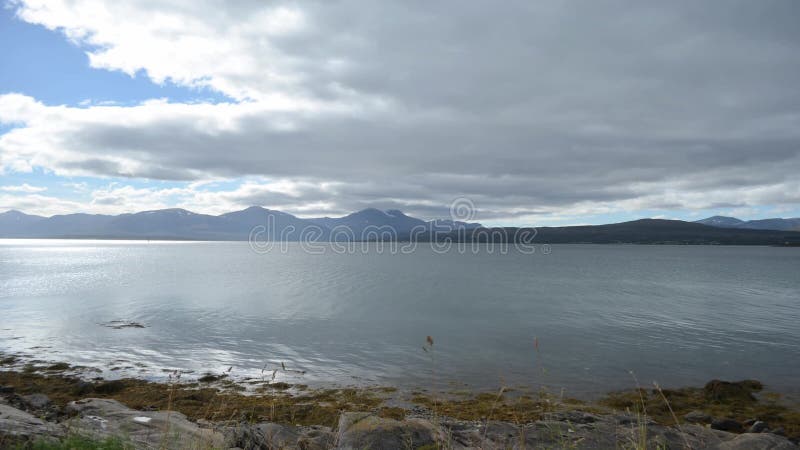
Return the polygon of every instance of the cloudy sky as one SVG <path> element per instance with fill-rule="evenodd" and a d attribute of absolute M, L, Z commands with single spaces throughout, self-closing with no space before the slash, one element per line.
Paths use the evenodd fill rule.
<path fill-rule="evenodd" d="M 171 207 L 216 214 L 258 204 L 304 216 L 339 215 L 369 206 L 400 209 L 425 218 L 445 216 L 454 198 L 467 197 L 477 206 L 477 220 L 487 224 L 543 225 L 611 222 L 642 217 L 699 218 L 718 213 L 748 218 L 800 215 L 800 1 L 650 1 L 343 1 L 89 0 L 0 0 L 0 151 L 0 208 L 47 215 L 75 212 L 117 213 Z"/>

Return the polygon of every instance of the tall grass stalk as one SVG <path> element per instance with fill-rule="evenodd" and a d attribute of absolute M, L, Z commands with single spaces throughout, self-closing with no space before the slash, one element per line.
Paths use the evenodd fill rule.
<path fill-rule="evenodd" d="M 485 443 L 488 430 L 488 425 L 490 420 L 499 401 L 502 398 L 504 391 L 505 393 L 506 387 L 502 385 L 495 398 L 489 413 L 484 423 L 484 428 L 482 437 L 481 442 L 481 448 L 485 447 Z"/>
<path fill-rule="evenodd" d="M 654 381 L 653 384 L 655 388 L 665 403 L 675 423 L 676 428 L 677 428 L 681 435 L 686 449 L 692 449 L 687 439 L 685 434 L 682 429 L 679 421 L 663 391 L 660 387 L 658 383 Z"/>
<path fill-rule="evenodd" d="M 438 414 L 437 385 L 436 361 L 434 351 L 434 341 L 431 335 L 426 336 L 426 341 L 422 348 L 425 352 L 429 354 L 431 359 L 431 394 L 433 406 L 432 411 L 432 424 L 436 430 L 440 430 L 440 422 Z M 442 444 L 439 440 L 439 436 L 435 436 L 437 448 L 442 449 Z"/>
<path fill-rule="evenodd" d="M 647 412 L 646 403 L 641 386 L 638 379 L 633 371 L 628 371 L 634 380 L 639 398 L 640 398 L 641 410 L 636 406 L 634 412 L 636 416 L 636 428 L 632 429 L 633 437 L 633 445 L 635 450 L 647 450 L 647 441 L 648 437 L 647 432 Z"/>

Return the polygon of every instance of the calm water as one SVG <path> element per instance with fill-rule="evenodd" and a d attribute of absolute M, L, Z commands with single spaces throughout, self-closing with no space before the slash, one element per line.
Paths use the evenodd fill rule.
<path fill-rule="evenodd" d="M 231 366 L 234 377 L 260 376 L 263 367 L 303 370 L 305 374 L 278 371 L 278 379 L 305 384 L 395 384 L 405 388 L 462 384 L 482 390 L 502 384 L 563 388 L 572 395 L 585 396 L 634 385 L 629 371 L 634 371 L 643 384 L 656 380 L 663 386 L 699 385 L 712 378 L 755 378 L 766 382 L 771 389 L 797 395 L 800 362 L 800 249 L 756 247 L 628 246 L 569 245 L 553 246 L 551 254 L 436 253 L 423 246 L 412 254 L 362 253 L 309 255 L 293 244 L 287 252 L 254 253 L 246 243 L 170 243 L 67 241 L 0 241 L 0 351 L 98 367 L 108 375 L 118 374 L 163 377 L 166 369 L 221 372 Z M 99 325 L 116 319 L 142 322 L 147 328 L 116 330 Z M 433 358 L 421 349 L 428 334 L 435 339 Z"/>

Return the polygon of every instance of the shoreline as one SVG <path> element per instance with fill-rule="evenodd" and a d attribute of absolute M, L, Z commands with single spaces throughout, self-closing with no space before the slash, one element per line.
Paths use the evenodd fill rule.
<path fill-rule="evenodd" d="M 38 357 L 28 352 L 6 353 L 0 350 L 0 371 L 11 371 L 64 376 L 90 381 L 99 380 L 109 381 L 134 380 L 156 384 L 169 384 L 174 375 L 179 374 L 180 384 L 207 384 L 215 381 L 214 387 L 232 389 L 245 395 L 254 394 L 264 385 L 277 386 L 296 394 L 305 391 L 328 391 L 344 389 L 362 391 L 390 389 L 409 398 L 419 392 L 433 392 L 445 396 L 462 396 L 468 392 L 475 395 L 496 393 L 501 387 L 508 393 L 547 392 L 554 397 L 569 398 L 573 401 L 588 404 L 596 403 L 615 393 L 632 391 L 638 386 L 649 390 L 656 381 L 650 383 L 642 382 L 633 371 L 627 371 L 626 381 L 619 383 L 609 382 L 603 388 L 594 383 L 590 389 L 586 385 L 567 387 L 551 376 L 537 378 L 536 383 L 528 384 L 516 382 L 509 383 L 501 377 L 494 383 L 470 384 L 458 379 L 450 379 L 418 377 L 420 383 L 410 383 L 406 380 L 383 380 L 369 379 L 353 376 L 351 381 L 329 380 L 316 377 L 307 379 L 308 371 L 296 369 L 287 364 L 276 362 L 263 368 L 259 373 L 258 369 L 243 371 L 235 367 L 222 368 L 216 371 L 207 369 L 199 370 L 177 368 L 153 367 L 118 358 L 105 366 L 60 359 Z M 764 382 L 767 392 L 788 406 L 800 410 L 800 391 Z M 664 391 L 678 390 L 693 386 L 698 387 L 705 382 L 661 385 Z M 140 327 L 139 323 L 126 321 L 123 327 Z M 742 379 L 762 379 L 746 377 Z"/>
<path fill-rule="evenodd" d="M 686 426 L 699 427 L 711 433 L 722 432 L 744 433 L 754 427 L 773 432 L 768 434 L 796 443 L 800 441 L 800 408 L 786 403 L 779 394 L 765 391 L 759 382 L 752 380 L 733 382 L 713 380 L 704 386 L 669 389 L 651 387 L 609 393 L 597 401 L 584 401 L 555 395 L 547 391 L 500 387 L 494 392 L 467 391 L 433 392 L 422 390 L 403 392 L 391 386 L 355 388 L 310 388 L 304 385 L 265 380 L 245 386 L 224 376 L 207 375 L 197 380 L 182 380 L 177 372 L 166 382 L 129 378 L 110 380 L 98 377 L 88 380 L 75 375 L 75 368 L 63 362 L 45 366 L 26 365 L 20 369 L 0 368 L 0 402 L 44 418 L 47 423 L 57 424 L 77 417 L 75 405 L 92 398 L 101 399 L 105 408 L 124 408 L 139 412 L 172 411 L 194 426 L 217 428 L 267 423 L 276 426 L 323 428 L 332 433 L 350 413 L 366 414 L 375 421 L 396 424 L 434 423 L 440 421 L 455 425 L 477 428 L 493 423 L 521 430 L 553 419 L 591 417 L 592 423 L 622 422 L 616 428 L 641 422 L 654 430 L 679 430 Z M 25 398 L 38 399 L 38 407 L 30 408 Z M 0 437 L 8 432 L 0 423 Z M 693 428 L 695 434 L 707 432 Z"/>
<path fill-rule="evenodd" d="M 170 243 L 249 243 L 248 239 L 232 239 L 164 237 L 152 237 L 130 236 L 125 237 L 81 236 L 62 237 L 58 236 L 40 237 L 26 237 L 0 236 L 0 242 L 13 241 L 58 241 L 126 243 L 153 243 L 157 244 Z M 609 246 L 621 245 L 628 246 L 655 246 L 659 247 L 672 246 L 749 247 L 794 248 L 800 247 L 800 242 L 744 243 L 723 243 L 714 241 L 704 242 L 657 240 L 641 242 L 620 240 L 607 242 L 579 241 L 550 242 L 546 241 L 531 243 L 534 245 L 559 246 L 563 245 L 568 246 L 586 245 Z M 392 241 L 369 240 L 357 240 L 348 242 L 348 244 L 406 244 L 410 243 L 423 244 L 436 244 L 440 241 L 426 240 L 406 240 L 401 239 Z M 502 244 L 514 244 L 510 242 L 458 241 L 453 241 L 453 244 L 483 245 L 490 246 Z M 327 245 L 341 245 L 341 242 L 324 240 L 326 241 L 312 241 L 313 244 Z M 286 244 L 300 244 L 304 241 L 296 240 L 276 240 L 270 242 Z M 775 231 L 773 230 L 759 230 L 763 231 Z"/>

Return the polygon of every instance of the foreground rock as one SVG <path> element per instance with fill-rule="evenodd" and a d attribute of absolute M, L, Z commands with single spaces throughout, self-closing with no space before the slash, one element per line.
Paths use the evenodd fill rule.
<path fill-rule="evenodd" d="M 663 449 L 798 449 L 795 445 L 783 438 L 772 435 L 750 435 L 745 439 L 740 435 L 723 432 L 696 425 L 684 425 L 679 429 L 648 423 L 643 431 L 638 423 L 625 416 L 595 416 L 597 420 L 593 422 L 575 423 L 564 420 L 544 420 L 520 427 L 502 422 L 490 423 L 486 426 L 469 426 L 458 429 L 450 428 L 451 448 L 517 449 L 552 448 L 597 449 L 646 448 Z"/>
<path fill-rule="evenodd" d="M 20 442 L 34 441 L 38 439 L 55 439 L 65 436 L 65 429 L 59 425 L 44 421 L 27 412 L 18 409 L 6 404 L 0 403 L 0 447 L 2 447 L 4 442 Z"/>
<path fill-rule="evenodd" d="M 428 420 L 413 418 L 402 421 L 380 417 L 362 412 L 342 414 L 339 423 L 338 448 L 345 449 L 382 448 L 415 448 L 433 446 L 438 442 L 445 442 L 445 434 Z"/>
<path fill-rule="evenodd" d="M 234 427 L 225 427 L 227 445 L 232 448 L 239 448 L 247 450 L 260 449 L 287 449 L 298 448 L 306 450 L 319 450 L 335 448 L 335 437 L 330 428 L 320 426 L 300 427 L 270 423 L 261 423 L 257 424 L 240 424 Z"/>
<path fill-rule="evenodd" d="M 177 412 L 153 411 L 138 411 L 128 408 L 115 400 L 91 398 L 70 403 L 67 407 L 67 412 L 77 416 L 68 420 L 69 429 L 74 432 L 100 438 L 115 436 L 123 437 L 139 448 L 183 449 L 188 448 L 221 448 L 225 446 L 225 439 L 222 433 L 208 428 L 202 428 L 197 424 L 186 419 L 184 415 Z"/>
<path fill-rule="evenodd" d="M 146 449 L 227 448 L 254 449 L 393 449 L 402 448 L 493 449 L 554 448 L 599 449 L 642 448 L 744 450 L 797 450 L 797 446 L 782 436 L 770 433 L 755 433 L 735 434 L 696 424 L 686 424 L 679 428 L 662 426 L 649 421 L 644 423 L 631 416 L 610 414 L 598 415 L 576 410 L 550 414 L 543 420 L 523 425 L 501 422 L 460 421 L 446 418 L 413 417 L 402 420 L 383 418 L 368 412 L 343 413 L 335 430 L 325 427 L 308 426 L 304 427 L 271 423 L 207 424 L 201 426 L 177 412 L 133 410 L 114 400 L 91 398 L 70 403 L 65 411 L 70 417 L 58 423 L 47 422 L 7 404 L 0 404 L 0 444 L 62 438 L 69 432 L 98 438 L 119 437 L 135 448 Z"/>
<path fill-rule="evenodd" d="M 578 411 L 569 411 L 531 424 L 520 426 L 504 422 L 470 422 L 445 419 L 430 420 L 421 418 L 412 418 L 401 421 L 376 416 L 366 412 L 342 413 L 334 440 L 329 429 L 312 429 L 273 424 L 260 424 L 238 429 L 241 436 L 247 435 L 249 440 L 235 442 L 242 449 L 275 449 L 282 448 L 314 449 L 331 448 L 352 450 L 357 449 L 417 449 L 421 448 L 468 449 L 536 449 L 540 448 L 603 449 L 637 448 L 642 443 L 648 448 L 668 449 L 797 450 L 797 446 L 781 436 L 770 434 L 746 434 L 738 435 L 697 425 L 684 425 L 679 429 L 647 423 L 645 431 L 640 431 L 639 424 L 631 416 L 594 415 Z"/>

